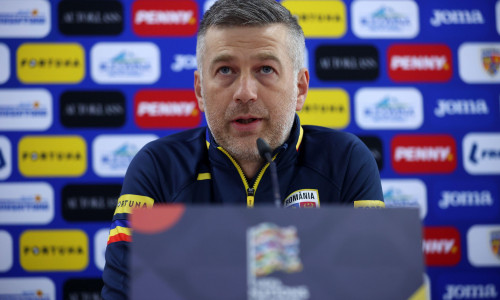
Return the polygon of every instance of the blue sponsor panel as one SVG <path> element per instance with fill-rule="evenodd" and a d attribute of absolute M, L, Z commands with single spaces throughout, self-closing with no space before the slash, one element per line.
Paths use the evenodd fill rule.
<path fill-rule="evenodd" d="M 498 93 L 493 93 L 490 91 L 479 88 L 439 89 L 428 90 L 424 96 L 426 105 L 427 105 L 425 114 L 429 127 L 436 128 L 445 128 L 449 130 L 466 129 L 476 129 L 491 128 L 495 126 L 500 126 Z"/>
<path fill-rule="evenodd" d="M 497 221 L 500 219 L 500 198 L 498 182 L 492 179 L 486 178 L 473 178 L 466 180 L 461 180 L 441 179 L 438 184 L 434 184 L 430 190 L 429 207 L 433 214 L 435 219 L 452 222 L 463 221 L 467 220 L 480 222 Z"/>
<path fill-rule="evenodd" d="M 457 299 L 500 299 L 500 273 L 492 270 L 485 270 L 483 271 L 461 272 L 454 272 L 450 271 L 442 273 L 431 287 L 432 291 L 432 299 L 454 300 Z"/>

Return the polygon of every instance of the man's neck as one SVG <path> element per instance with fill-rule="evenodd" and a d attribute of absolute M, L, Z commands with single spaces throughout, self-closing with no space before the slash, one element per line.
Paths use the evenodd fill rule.
<path fill-rule="evenodd" d="M 245 175 L 245 176 L 249 181 L 254 178 L 262 167 L 265 161 L 261 160 L 257 160 L 259 161 L 248 161 L 238 162 L 238 163 L 242 169 L 242 170 Z"/>

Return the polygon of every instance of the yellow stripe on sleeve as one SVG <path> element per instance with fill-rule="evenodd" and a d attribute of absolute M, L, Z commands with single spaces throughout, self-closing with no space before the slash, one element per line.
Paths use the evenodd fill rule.
<path fill-rule="evenodd" d="M 385 204 L 383 201 L 377 200 L 357 200 L 359 201 L 354 201 L 354 207 L 357 208 L 385 208 Z"/>
<path fill-rule="evenodd" d="M 198 180 L 210 180 L 211 178 L 211 174 L 209 173 L 199 173 L 197 179 Z"/>
<path fill-rule="evenodd" d="M 133 208 L 153 208 L 154 201 L 151 197 L 137 195 L 127 194 L 123 194 L 118 200 L 117 206 L 115 212 L 115 214 L 127 213 L 130 214 Z"/>

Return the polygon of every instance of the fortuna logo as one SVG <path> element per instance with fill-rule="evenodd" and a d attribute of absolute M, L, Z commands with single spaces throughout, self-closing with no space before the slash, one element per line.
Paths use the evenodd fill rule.
<path fill-rule="evenodd" d="M 158 117 L 162 116 L 169 117 L 177 116 L 178 117 L 190 116 L 194 116 L 198 115 L 198 111 L 196 108 L 196 103 L 192 102 L 141 102 L 138 106 L 137 111 L 137 115 L 141 117 L 146 115 L 147 116 Z"/>
<path fill-rule="evenodd" d="M 285 207 L 300 208 L 308 208 L 319 207 L 319 201 L 318 190 L 314 189 L 309 190 L 304 189 L 303 190 L 299 190 L 291 194 L 285 199 L 284 204 Z"/>
<path fill-rule="evenodd" d="M 416 70 L 421 71 L 446 71 L 450 70 L 450 65 L 446 56 L 444 55 L 405 55 L 403 56 L 397 55 L 391 57 L 391 61 L 390 64 L 391 70 L 397 70 L 412 71 Z"/>
<path fill-rule="evenodd" d="M 482 14 L 480 10 L 433 10 L 434 17 L 430 20 L 430 24 L 435 27 L 438 27 L 442 25 L 467 24 L 484 24 L 485 22 Z"/>
<path fill-rule="evenodd" d="M 489 109 L 487 103 L 484 99 L 479 99 L 475 100 L 471 99 L 460 99 L 456 100 L 448 99 L 439 99 L 437 105 L 439 106 L 434 109 L 435 116 L 442 118 L 446 115 L 489 115 Z"/>
<path fill-rule="evenodd" d="M 135 16 L 134 22 L 138 25 L 142 24 L 153 25 L 192 25 L 196 23 L 196 19 L 192 10 L 138 10 Z"/>
<path fill-rule="evenodd" d="M 446 292 L 443 296 L 442 300 L 465 299 L 497 299 L 498 293 L 494 284 L 478 284 L 456 285 L 446 285 Z"/>
<path fill-rule="evenodd" d="M 442 162 L 453 161 L 454 157 L 451 150 L 451 147 L 413 147 L 401 147 L 396 147 L 394 158 L 396 162 L 402 161 L 413 162 Z"/>
<path fill-rule="evenodd" d="M 493 206 L 493 198 L 489 190 L 483 190 L 481 191 L 443 191 L 441 194 L 441 198 L 438 203 L 439 207 L 442 209 L 446 209 L 450 207 L 476 207 Z"/>

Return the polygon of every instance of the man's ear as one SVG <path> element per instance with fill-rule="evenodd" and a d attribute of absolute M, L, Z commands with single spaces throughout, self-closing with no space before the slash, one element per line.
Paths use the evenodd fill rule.
<path fill-rule="evenodd" d="M 195 72 L 194 70 L 194 89 L 195 93 L 198 103 L 199 110 L 202 112 L 204 112 L 204 105 L 201 90 L 202 92 L 201 79 L 201 75 L 197 69 Z"/>
<path fill-rule="evenodd" d="M 305 102 L 308 90 L 310 77 L 309 78 L 309 73 L 307 69 L 306 68 L 302 68 L 299 72 L 298 74 L 297 81 L 298 90 L 297 99 L 296 111 L 300 111 L 302 109 Z"/>

